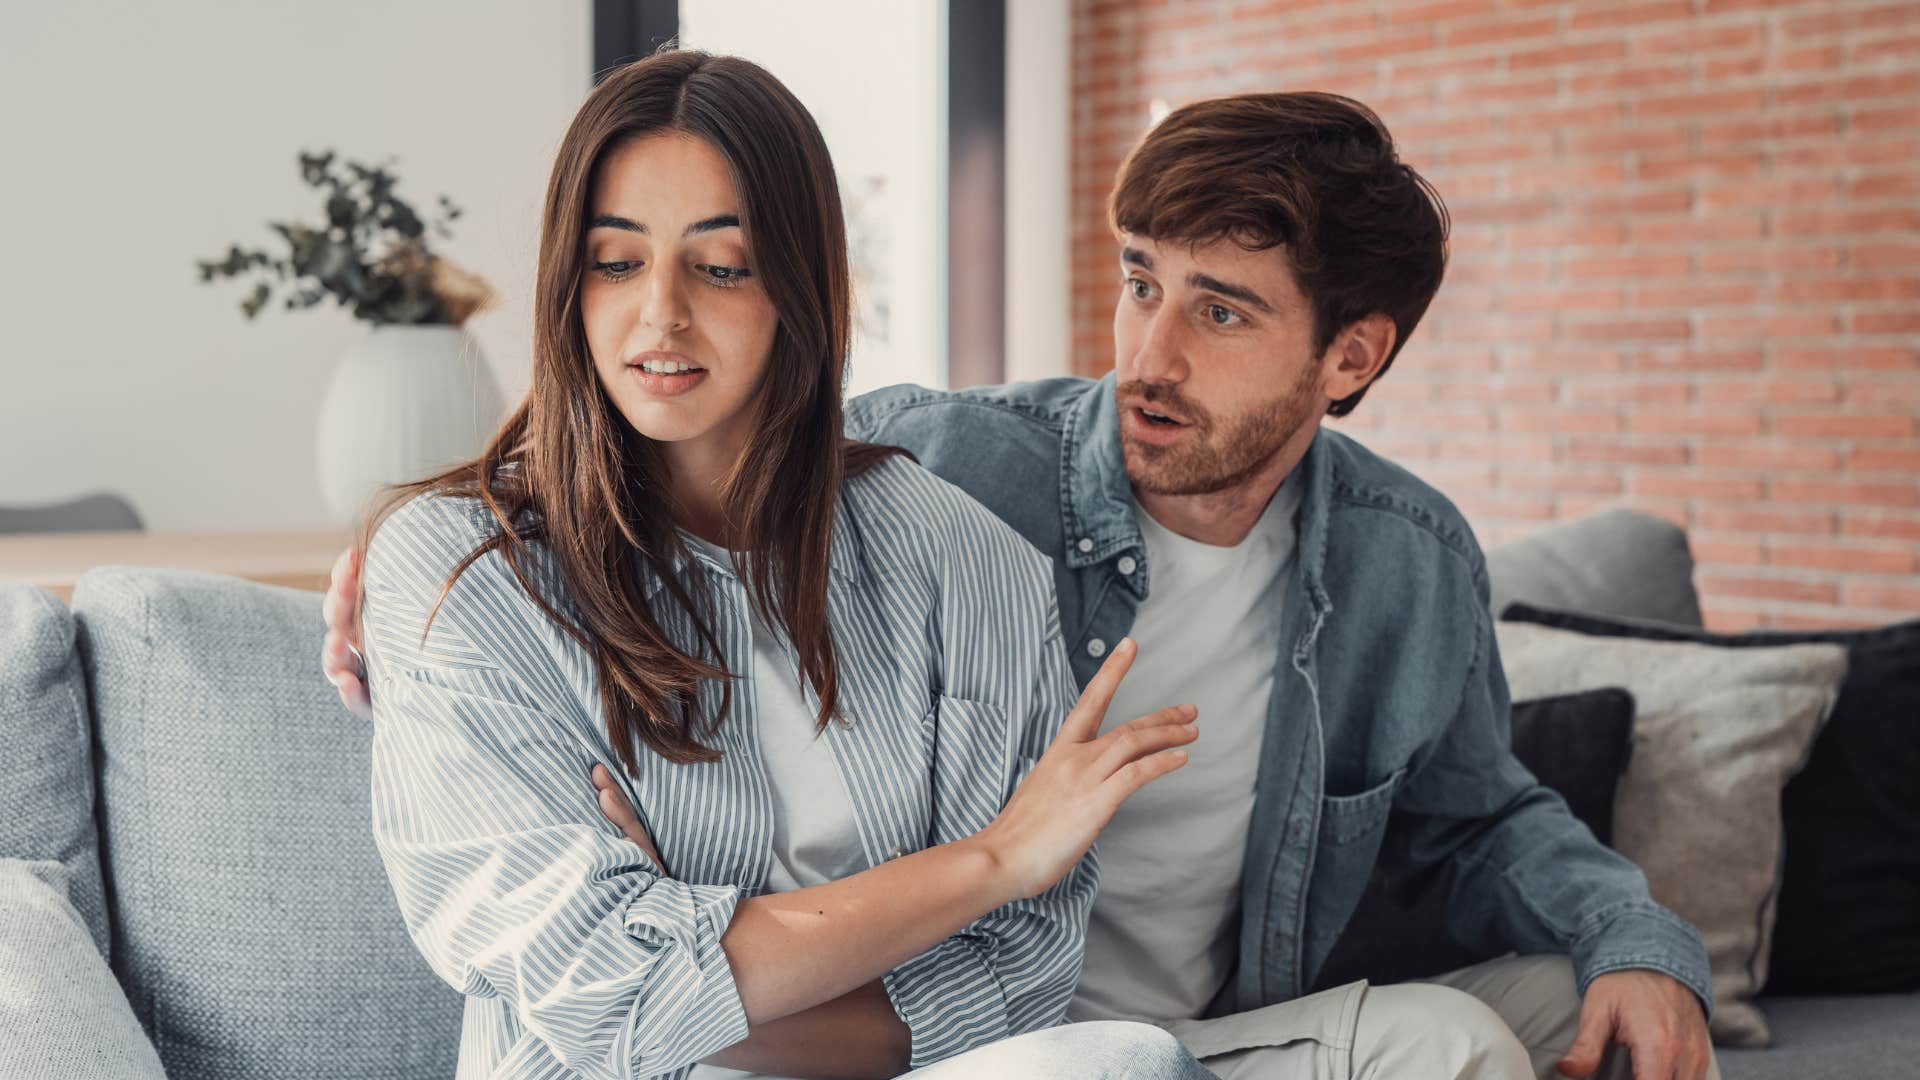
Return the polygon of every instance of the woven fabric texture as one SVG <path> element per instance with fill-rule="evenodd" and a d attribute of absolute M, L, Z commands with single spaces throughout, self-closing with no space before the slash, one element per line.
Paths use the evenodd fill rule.
<path fill-rule="evenodd" d="M 462 999 L 432 975 L 406 935 L 370 834 L 370 726 L 344 709 L 317 664 L 323 631 L 319 594 L 264 586 L 218 575 L 112 567 L 88 572 L 76 588 L 74 606 L 99 738 L 103 858 L 114 910 L 114 967 L 174 1080 L 281 1076 L 357 1078 L 448 1076 L 453 1072 Z"/>
<path fill-rule="evenodd" d="M 0 1075 L 13 1080 L 166 1080 L 158 1056 L 142 1032 L 80 912 L 69 902 L 67 869 L 59 862 L 0 859 L 0 1033 Z"/>
<path fill-rule="evenodd" d="M 75 626 L 67 606 L 49 592 L 24 584 L 0 581 L 0 749 L 0 858 L 56 861 L 64 867 L 72 904 L 80 913 L 100 955 L 109 954 L 110 943 L 93 812 L 94 794 L 86 692 L 74 646 Z"/>

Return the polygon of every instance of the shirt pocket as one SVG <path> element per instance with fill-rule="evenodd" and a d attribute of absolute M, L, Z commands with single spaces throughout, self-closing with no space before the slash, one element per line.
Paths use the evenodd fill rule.
<path fill-rule="evenodd" d="M 937 693 L 923 720 L 923 729 L 929 742 L 932 814 L 929 844 L 945 843 L 973 835 L 990 823 L 1010 796 L 1015 782 L 1025 772 L 1017 756 L 1017 741 L 1006 711 L 999 704 Z"/>
<path fill-rule="evenodd" d="M 1322 845 L 1347 845 L 1371 835 L 1377 836 L 1383 830 L 1397 790 L 1407 771 L 1403 766 L 1379 784 L 1353 795 L 1324 795 L 1322 799 L 1320 841 Z"/>

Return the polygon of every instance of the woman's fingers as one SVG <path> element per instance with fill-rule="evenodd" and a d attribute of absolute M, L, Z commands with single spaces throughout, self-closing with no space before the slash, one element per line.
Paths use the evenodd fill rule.
<path fill-rule="evenodd" d="M 1182 767 L 1188 760 L 1187 751 L 1175 748 L 1161 751 L 1135 760 L 1121 767 L 1102 785 L 1102 791 L 1110 801 L 1110 813 L 1116 810 L 1120 804 L 1147 784 Z"/>
<path fill-rule="evenodd" d="M 1124 678 L 1137 652 L 1137 643 L 1128 636 L 1116 645 L 1086 687 L 1063 723 L 1059 739 L 1081 742 L 1092 739 L 1103 721 L 1114 694 Z"/>
<path fill-rule="evenodd" d="M 597 805 L 606 819 L 623 833 L 628 840 L 641 847 L 654 862 L 665 871 L 665 864 L 653 842 L 652 838 L 624 793 L 616 783 L 609 770 L 602 764 L 596 763 L 589 774 L 597 793 Z"/>
<path fill-rule="evenodd" d="M 1155 753 L 1192 742 L 1198 737 L 1198 728 L 1193 722 L 1198 710 L 1189 704 L 1163 709 L 1136 719 L 1102 736 L 1098 741 L 1098 753 L 1094 761 L 1094 775 L 1102 781 L 1131 762 Z"/>

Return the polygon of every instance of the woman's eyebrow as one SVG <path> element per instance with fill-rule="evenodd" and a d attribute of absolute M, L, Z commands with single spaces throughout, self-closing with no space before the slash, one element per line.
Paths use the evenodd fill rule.
<path fill-rule="evenodd" d="M 740 228 L 738 214 L 728 213 L 710 217 L 693 223 L 684 230 L 683 235 L 687 237 L 726 228 Z M 625 217 L 609 214 L 595 215 L 588 229 L 613 228 L 650 236 L 650 227 Z"/>

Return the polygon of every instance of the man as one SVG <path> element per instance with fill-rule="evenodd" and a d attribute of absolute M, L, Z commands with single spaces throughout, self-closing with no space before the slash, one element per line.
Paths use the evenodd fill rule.
<path fill-rule="evenodd" d="M 1111 204 L 1122 282 L 1114 319 L 1116 372 L 1102 380 L 1062 379 L 952 393 L 896 386 L 849 403 L 849 435 L 901 447 L 985 504 L 1053 559 L 1064 636 L 1082 684 L 1124 635 L 1138 640 L 1138 656 L 1109 713 L 1111 723 L 1177 700 L 1198 703 L 1203 734 L 1185 767 L 1126 804 L 1099 841 L 1103 872 L 1073 1019 L 1132 1017 L 1160 1021 L 1222 1077 L 1589 1075 L 1716 1076 L 1704 1020 L 1712 989 L 1699 934 L 1650 898 L 1639 870 L 1602 846 L 1510 754 L 1508 693 L 1492 629 L 1484 558 L 1468 526 L 1445 497 L 1320 422 L 1352 411 L 1406 342 L 1442 281 L 1448 224 L 1437 194 L 1398 158 L 1384 125 L 1361 104 L 1331 94 L 1295 93 L 1229 97 L 1180 108 L 1148 134 L 1122 167 Z M 1449 888 L 1449 928 L 1461 940 L 1518 954 L 1420 983 L 1309 991 L 1378 861 L 1399 873 L 1437 869 Z M 353 636 L 351 563 L 344 555 L 329 602 L 328 669 L 351 704 L 365 701 L 344 646 Z M 631 810 L 603 784 L 603 808 L 638 843 L 647 840 Z"/>

